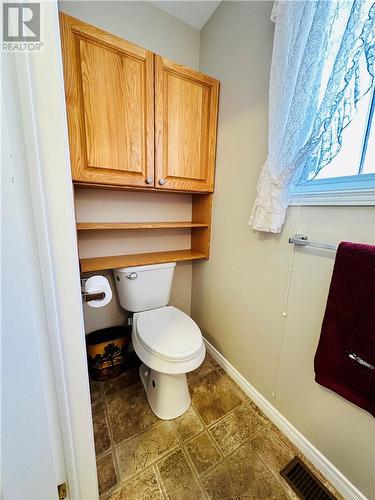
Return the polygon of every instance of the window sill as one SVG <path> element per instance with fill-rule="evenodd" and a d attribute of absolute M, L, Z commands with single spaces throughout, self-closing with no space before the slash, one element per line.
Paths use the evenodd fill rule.
<path fill-rule="evenodd" d="M 290 206 L 303 205 L 342 205 L 375 206 L 375 174 L 366 174 L 359 176 L 350 176 L 338 178 L 317 180 L 303 186 L 298 186 L 293 190 L 289 204 Z"/>

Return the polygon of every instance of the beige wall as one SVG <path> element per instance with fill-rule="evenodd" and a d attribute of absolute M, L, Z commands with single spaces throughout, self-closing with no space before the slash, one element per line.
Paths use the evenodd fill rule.
<path fill-rule="evenodd" d="M 371 207 L 312 207 L 290 208 L 282 235 L 257 234 L 248 227 L 248 220 L 259 170 L 266 154 L 268 83 L 274 25 L 269 20 L 272 2 L 223 2 L 201 32 L 200 69 L 221 80 L 216 185 L 214 197 L 211 257 L 207 263 L 193 263 L 192 313 L 208 339 L 239 371 L 253 385 L 357 487 L 370 498 L 375 498 L 375 444 L 374 421 L 370 415 L 314 383 L 313 362 L 334 259 L 334 253 L 308 249 L 296 249 L 292 264 L 293 248 L 286 240 L 296 232 L 305 232 L 313 239 L 334 243 L 345 240 L 375 243 L 375 209 Z M 287 290 L 289 269 L 293 266 L 289 294 Z M 288 314 L 284 324 L 282 313 L 286 309 Z"/>
<path fill-rule="evenodd" d="M 178 62 L 198 69 L 200 32 L 167 13 L 146 2 L 110 1 L 83 1 L 59 1 L 59 10 L 92 24 Z M 106 221 L 189 220 L 191 216 L 191 197 L 169 194 L 164 195 L 98 190 L 76 189 L 76 221 Z M 86 233 L 80 236 L 79 250 L 82 257 L 188 248 L 190 244 L 190 231 L 186 230 L 176 231 L 128 232 L 115 231 L 111 232 Z M 120 324 L 123 320 L 123 313 L 118 304 L 115 292 L 114 298 L 109 305 L 99 309 L 90 308 L 87 304 L 84 309 L 86 333 L 105 327 Z M 171 300 L 171 304 L 190 314 L 192 266 L 190 262 L 176 265 Z M 113 286 L 112 273 L 105 273 L 110 279 Z"/>
<path fill-rule="evenodd" d="M 161 55 L 194 68 L 199 68 L 199 31 L 146 1 L 96 0 L 92 1 L 82 0 L 59 1 L 59 9 L 70 15 L 94 25 Z"/>

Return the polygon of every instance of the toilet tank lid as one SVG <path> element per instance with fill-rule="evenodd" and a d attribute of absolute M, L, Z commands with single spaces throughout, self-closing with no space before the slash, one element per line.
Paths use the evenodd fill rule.
<path fill-rule="evenodd" d="M 127 273 L 136 272 L 147 271 L 151 270 L 167 268 L 176 266 L 176 262 L 168 262 L 170 263 L 151 264 L 153 265 L 135 266 L 116 269 L 113 271 Z"/>

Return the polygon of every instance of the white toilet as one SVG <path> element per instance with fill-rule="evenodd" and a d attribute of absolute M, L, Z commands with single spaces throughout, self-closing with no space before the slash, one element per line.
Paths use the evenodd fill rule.
<path fill-rule="evenodd" d="M 167 306 L 170 298 L 175 263 L 161 264 L 115 269 L 114 273 L 120 304 L 126 310 L 134 313 L 133 320 L 132 340 L 135 351 L 143 363 L 140 368 L 140 375 L 151 408 L 155 415 L 162 419 L 167 420 L 175 418 L 181 415 L 189 408 L 191 401 L 186 378 L 186 374 L 200 366 L 204 359 L 206 350 L 199 327 L 187 314 L 172 306 Z"/>

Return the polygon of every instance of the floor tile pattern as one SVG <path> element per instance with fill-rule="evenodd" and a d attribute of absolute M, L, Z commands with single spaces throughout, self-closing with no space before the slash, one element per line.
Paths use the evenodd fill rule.
<path fill-rule="evenodd" d="M 90 382 L 99 489 L 102 500 L 125 500 L 168 499 L 172 500 L 227 499 L 284 499 L 297 497 L 280 475 L 279 471 L 296 455 L 300 456 L 337 498 L 342 498 L 328 482 L 300 453 L 208 354 L 203 363 L 198 369 L 188 374 L 188 381 L 193 404 L 183 416 L 171 421 L 162 421 L 153 414 L 148 405 L 138 374 L 139 360 L 133 353 L 129 368 L 123 375 L 108 382 Z"/>

